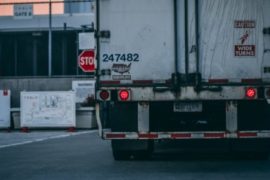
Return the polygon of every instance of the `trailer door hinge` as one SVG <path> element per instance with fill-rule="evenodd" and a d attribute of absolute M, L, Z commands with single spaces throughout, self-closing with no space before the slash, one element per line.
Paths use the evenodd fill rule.
<path fill-rule="evenodd" d="M 111 36 L 111 32 L 108 30 L 101 30 L 103 31 L 96 32 L 96 37 L 109 39 Z"/>

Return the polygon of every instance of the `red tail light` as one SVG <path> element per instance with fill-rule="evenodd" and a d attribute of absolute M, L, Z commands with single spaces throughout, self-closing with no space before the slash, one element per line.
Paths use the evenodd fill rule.
<path fill-rule="evenodd" d="M 246 97 L 249 99 L 254 99 L 256 97 L 257 93 L 256 89 L 254 88 L 250 88 L 252 87 L 246 89 Z"/>
<path fill-rule="evenodd" d="M 126 101 L 129 100 L 130 96 L 130 91 L 126 90 L 120 90 L 118 94 L 119 95 L 119 99 L 122 101 Z"/>
<path fill-rule="evenodd" d="M 111 94 L 107 91 L 105 90 L 101 90 L 103 91 L 100 91 L 99 95 L 101 99 L 105 101 L 105 100 L 109 99 L 110 95 Z"/>

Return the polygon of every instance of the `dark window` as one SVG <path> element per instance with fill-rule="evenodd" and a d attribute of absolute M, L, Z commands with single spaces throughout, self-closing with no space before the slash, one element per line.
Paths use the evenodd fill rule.
<path fill-rule="evenodd" d="M 16 55 L 15 41 L 13 37 L 11 36 L 3 36 L 5 37 L 0 37 L 0 74 L 2 76 L 14 76 L 15 74 L 15 53 Z"/>
<path fill-rule="evenodd" d="M 48 45 L 47 43 L 48 39 L 47 34 L 44 33 L 42 36 L 38 36 L 36 37 L 37 43 L 37 75 L 40 76 L 47 76 L 48 74 Z"/>
<path fill-rule="evenodd" d="M 0 33 L 0 76 L 48 76 L 48 32 L 24 32 L 20 33 Z M 52 75 L 76 75 L 78 71 L 77 66 L 77 58 L 78 54 L 77 49 L 77 32 L 60 31 L 58 32 L 53 32 L 52 37 Z"/>
<path fill-rule="evenodd" d="M 33 60 L 33 52 L 34 54 L 33 47 L 33 40 L 31 36 L 29 35 L 21 35 L 23 36 L 19 36 L 17 39 L 16 38 L 18 47 L 16 48 L 18 49 L 17 54 L 17 75 L 20 76 L 29 76 L 34 75 Z"/>

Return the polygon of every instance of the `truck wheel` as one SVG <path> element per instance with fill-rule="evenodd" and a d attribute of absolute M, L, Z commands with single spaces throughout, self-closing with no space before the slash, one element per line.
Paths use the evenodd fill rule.
<path fill-rule="evenodd" d="M 269 153 L 267 152 L 255 152 L 251 154 L 252 157 L 258 160 L 268 160 L 269 156 Z"/>
<path fill-rule="evenodd" d="M 130 140 L 121 141 L 117 140 L 112 140 L 112 146 L 113 156 L 115 160 L 145 160 L 150 158 L 152 154 L 153 150 L 153 145 L 154 145 L 153 141 L 149 141 L 143 142 L 137 141 L 137 142 Z M 137 144 L 141 145 L 142 143 L 146 143 L 147 146 L 142 149 L 132 145 Z M 124 147 L 126 148 L 123 148 Z"/>

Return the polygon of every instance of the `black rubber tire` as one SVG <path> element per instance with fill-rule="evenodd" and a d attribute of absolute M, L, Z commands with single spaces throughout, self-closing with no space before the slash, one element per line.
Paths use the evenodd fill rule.
<path fill-rule="evenodd" d="M 269 153 L 267 152 L 254 152 L 256 153 L 252 153 L 251 155 L 254 159 L 259 160 L 268 160 L 269 156 Z"/>
<path fill-rule="evenodd" d="M 125 151 L 113 150 L 113 154 L 114 160 L 119 161 L 126 160 L 130 160 L 132 155 L 133 154 L 129 151 Z"/>

